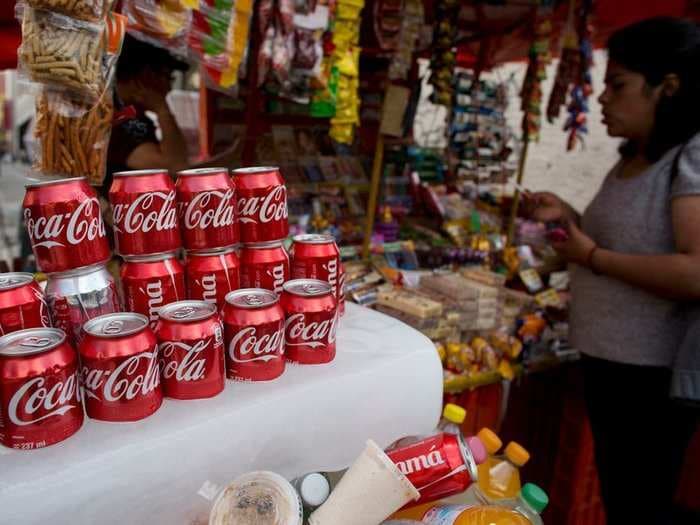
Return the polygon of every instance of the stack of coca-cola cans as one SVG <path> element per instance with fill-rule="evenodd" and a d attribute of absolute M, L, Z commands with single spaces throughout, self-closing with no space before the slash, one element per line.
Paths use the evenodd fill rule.
<path fill-rule="evenodd" d="M 343 307 L 343 272 L 338 249 L 330 235 L 296 235 L 289 255 L 282 244 L 289 233 L 286 188 L 277 168 L 247 168 L 234 170 L 233 179 L 225 168 L 185 170 L 177 174 L 175 184 L 166 170 L 116 172 L 109 192 L 116 253 L 123 259 L 120 272 L 121 302 L 114 282 L 105 265 L 111 257 L 97 195 L 82 177 L 28 185 L 24 205 L 24 216 L 39 269 L 47 274 L 46 298 L 31 274 L 0 274 L 0 428 L 0 444 L 27 450 L 53 444 L 75 433 L 83 422 L 83 408 L 90 418 L 107 421 L 132 421 L 148 417 L 160 407 L 163 397 L 185 400 L 212 397 L 222 392 L 226 378 L 243 381 L 267 381 L 282 375 L 287 361 L 302 364 L 328 363 L 334 359 L 336 326 Z"/>

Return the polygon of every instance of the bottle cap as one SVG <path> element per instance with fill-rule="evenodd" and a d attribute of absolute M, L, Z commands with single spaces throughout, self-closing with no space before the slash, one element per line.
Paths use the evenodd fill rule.
<path fill-rule="evenodd" d="M 443 412 L 443 417 L 453 423 L 460 425 L 463 423 L 466 417 L 466 410 L 460 406 L 450 403 L 445 405 Z"/>
<path fill-rule="evenodd" d="M 487 458 L 487 453 L 483 443 L 478 437 L 473 436 L 465 439 L 467 445 L 470 449 L 473 457 L 476 464 L 479 465 L 485 462 Z"/>
<path fill-rule="evenodd" d="M 535 484 L 531 483 L 526 483 L 521 490 L 521 497 L 524 502 L 539 514 L 542 513 L 549 503 L 549 499 L 545 491 Z"/>
<path fill-rule="evenodd" d="M 505 456 L 514 464 L 519 467 L 521 467 L 527 463 L 530 459 L 530 455 L 527 450 L 516 442 L 512 441 L 506 446 L 505 452 Z"/>
<path fill-rule="evenodd" d="M 502 447 L 502 442 L 496 433 L 490 429 L 485 427 L 479 431 L 477 435 L 481 440 L 487 450 L 488 454 L 493 455 Z"/>
<path fill-rule="evenodd" d="M 330 494 L 330 485 L 327 479 L 320 473 L 312 473 L 305 476 L 304 477 L 298 487 L 299 493 L 303 502 L 307 505 L 315 508 L 324 503 Z"/>

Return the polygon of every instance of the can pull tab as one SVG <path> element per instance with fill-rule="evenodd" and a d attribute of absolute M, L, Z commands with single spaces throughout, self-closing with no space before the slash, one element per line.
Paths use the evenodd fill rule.
<path fill-rule="evenodd" d="M 34 337 L 29 337 L 25 339 L 20 342 L 20 346 L 36 348 L 42 348 L 47 346 L 51 343 L 51 339 L 44 337 L 38 337 L 32 336 Z"/>
<path fill-rule="evenodd" d="M 262 298 L 256 295 L 245 295 L 244 299 L 246 303 L 247 304 L 251 306 L 259 306 L 263 304 L 263 302 Z"/>
<path fill-rule="evenodd" d="M 3 288 L 16 285 L 21 283 L 21 279 L 19 279 L 15 277 L 0 277 L 0 288 Z"/>
<path fill-rule="evenodd" d="M 322 288 L 315 284 L 304 284 L 303 288 L 305 292 L 306 293 L 310 295 L 317 295 L 323 292 Z"/>
<path fill-rule="evenodd" d="M 112 320 L 105 324 L 102 330 L 103 334 L 112 335 L 117 334 L 121 332 L 123 327 L 123 321 L 119 320 Z"/>
<path fill-rule="evenodd" d="M 195 308 L 189 306 L 185 306 L 177 310 L 172 314 L 174 318 L 179 319 L 184 319 L 192 316 L 195 312 Z"/>

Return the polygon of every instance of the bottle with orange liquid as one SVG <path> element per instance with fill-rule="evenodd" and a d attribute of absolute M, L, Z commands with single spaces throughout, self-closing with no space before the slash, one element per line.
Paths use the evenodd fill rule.
<path fill-rule="evenodd" d="M 490 455 L 488 459 L 478 467 L 478 482 L 473 490 L 476 500 L 484 504 L 495 505 L 511 505 L 517 497 L 521 489 L 520 469 L 529 461 L 530 456 L 526 449 L 512 440 L 506 447 L 502 456 Z M 478 433 L 488 452 L 500 448 L 500 439 L 488 429 L 483 429 Z"/>
<path fill-rule="evenodd" d="M 512 508 L 493 505 L 437 505 L 427 511 L 422 518 L 422 524 L 427 525 L 542 525 L 540 514 L 546 507 L 548 503 L 548 498 L 545 492 L 536 485 L 529 483 L 524 486 Z"/>

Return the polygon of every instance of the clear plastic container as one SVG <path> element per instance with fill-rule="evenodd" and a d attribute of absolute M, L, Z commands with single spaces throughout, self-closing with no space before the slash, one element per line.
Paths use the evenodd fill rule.
<path fill-rule="evenodd" d="M 513 509 L 527 518 L 532 525 L 544 525 L 540 515 L 549 504 L 549 499 L 546 493 L 538 485 L 531 483 L 526 483 L 522 488 L 518 499 Z"/>
<path fill-rule="evenodd" d="M 496 433 L 485 427 L 481 429 L 477 435 L 481 440 L 488 454 L 487 460 L 478 466 L 478 481 L 489 477 L 489 470 L 494 463 L 494 458 L 502 446 L 502 442 Z M 474 483 L 469 488 L 465 494 L 464 503 L 469 504 L 483 503 L 483 499 L 477 497 L 478 483 Z"/>

